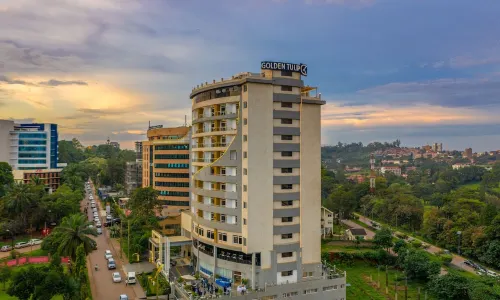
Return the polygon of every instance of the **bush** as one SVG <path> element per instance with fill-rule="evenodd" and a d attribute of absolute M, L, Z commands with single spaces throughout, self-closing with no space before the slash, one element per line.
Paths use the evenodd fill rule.
<path fill-rule="evenodd" d="M 403 239 L 403 240 L 407 239 L 408 236 L 406 234 L 402 233 L 396 233 L 396 237 L 400 238 L 398 239 Z"/>
<path fill-rule="evenodd" d="M 422 242 L 418 240 L 414 240 L 412 243 L 412 246 L 415 248 L 421 248 L 422 246 Z"/>
<path fill-rule="evenodd" d="M 452 261 L 452 255 L 448 254 L 444 254 L 440 256 L 440 258 L 441 262 L 445 265 L 449 265 Z"/>

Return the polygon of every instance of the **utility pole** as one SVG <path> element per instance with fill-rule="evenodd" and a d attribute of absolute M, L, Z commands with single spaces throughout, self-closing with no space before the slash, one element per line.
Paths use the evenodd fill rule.
<path fill-rule="evenodd" d="M 408 290 L 407 275 L 405 278 L 405 300 L 409 299 L 408 298 Z"/>
<path fill-rule="evenodd" d="M 130 220 L 127 220 L 128 226 L 128 258 L 130 262 Z"/>
<path fill-rule="evenodd" d="M 123 230 L 123 224 L 124 223 L 120 222 L 120 260 L 122 257 L 122 253 L 123 251 L 122 246 Z"/>

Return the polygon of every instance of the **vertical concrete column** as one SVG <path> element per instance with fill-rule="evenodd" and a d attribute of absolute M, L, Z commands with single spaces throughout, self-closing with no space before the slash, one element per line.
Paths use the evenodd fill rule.
<path fill-rule="evenodd" d="M 214 253 L 213 251 L 214 258 L 214 262 L 213 279 L 215 280 L 217 265 L 217 248 L 218 247 L 214 246 Z"/>
<path fill-rule="evenodd" d="M 254 253 L 252 253 L 252 270 L 251 286 L 254 291 L 255 289 L 255 275 L 256 259 L 256 254 Z"/>

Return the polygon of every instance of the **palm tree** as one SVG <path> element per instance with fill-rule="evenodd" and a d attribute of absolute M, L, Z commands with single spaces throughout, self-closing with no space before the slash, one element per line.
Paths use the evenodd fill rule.
<path fill-rule="evenodd" d="M 30 182 L 36 186 L 43 185 L 44 185 L 43 180 L 37 175 L 34 176 L 30 178 Z"/>
<path fill-rule="evenodd" d="M 86 255 L 87 255 L 94 250 L 95 240 L 88 235 L 96 236 L 98 235 L 96 229 L 88 227 L 92 224 L 87 220 L 85 215 L 81 214 L 74 214 L 63 218 L 61 224 L 54 229 L 54 234 L 56 234 L 58 238 L 58 243 L 59 245 L 57 250 L 59 255 L 64 256 L 70 256 L 72 260 L 76 260 L 76 253 L 78 246 L 83 245 Z"/>
<path fill-rule="evenodd" d="M 31 185 L 27 185 L 19 182 L 15 182 L 12 186 L 7 194 L 4 198 L 4 203 L 5 207 L 9 213 L 13 216 L 19 216 L 22 221 L 23 225 L 27 225 L 28 216 L 32 211 L 36 204 L 36 196 L 33 190 Z"/>

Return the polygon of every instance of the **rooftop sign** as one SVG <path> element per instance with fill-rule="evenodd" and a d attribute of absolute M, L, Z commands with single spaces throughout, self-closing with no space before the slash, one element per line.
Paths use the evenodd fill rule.
<path fill-rule="evenodd" d="M 273 62 L 263 61 L 265 62 L 261 62 L 261 69 L 274 70 L 287 71 L 296 72 L 300 72 L 302 76 L 307 76 L 307 65 L 303 64 L 296 64 L 280 62 Z"/>

